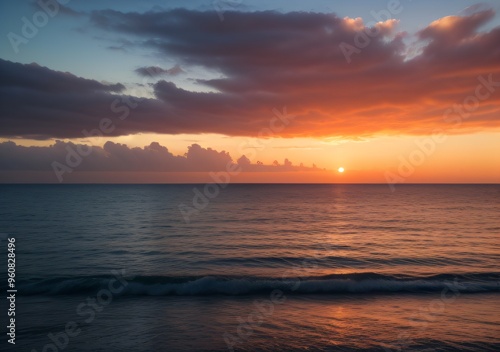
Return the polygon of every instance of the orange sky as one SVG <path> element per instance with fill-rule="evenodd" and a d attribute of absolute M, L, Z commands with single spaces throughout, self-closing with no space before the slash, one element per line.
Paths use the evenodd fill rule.
<path fill-rule="evenodd" d="M 304 161 L 314 163 L 320 168 L 328 171 L 286 172 L 245 172 L 231 177 L 231 182 L 310 183 L 378 183 L 393 182 L 394 175 L 403 178 L 396 183 L 500 183 L 500 153 L 494 152 L 500 149 L 500 133 L 478 133 L 472 134 L 448 136 L 442 143 L 429 144 L 432 139 L 428 136 L 400 136 L 371 138 L 361 141 L 344 140 L 292 139 L 271 139 L 265 149 L 257 151 L 255 159 L 270 164 L 275 160 L 290 158 L 292 162 Z M 213 182 L 208 172 L 169 173 L 149 172 L 126 172 L 114 173 L 77 171 L 68 176 L 65 182 L 111 182 L 196 183 Z M 192 138 L 202 145 L 213 145 L 219 140 L 224 140 L 220 148 L 239 158 L 238 148 L 244 141 L 241 137 L 225 138 L 217 135 L 199 136 L 174 136 L 153 136 L 161 144 L 178 146 L 172 152 L 183 155 Z M 52 172 L 13 172 L 3 173 L 2 182 L 14 179 L 20 182 L 57 182 Z M 126 143 L 130 146 L 144 146 L 142 138 L 130 137 L 118 138 L 114 141 Z M 26 145 L 43 145 L 51 142 L 41 142 L 25 141 Z M 429 154 L 422 154 L 418 144 L 426 147 Z M 342 166 L 346 172 L 340 173 L 336 170 Z M 422 155 L 426 155 L 422 160 L 418 157 Z M 148 140 L 152 136 L 143 136 Z M 407 170 L 408 165 L 414 169 Z"/>
<path fill-rule="evenodd" d="M 500 30 L 496 8 L 476 5 L 454 14 L 436 16 L 410 31 L 398 15 L 375 21 L 365 18 L 318 12 L 235 12 L 226 23 L 214 24 L 213 12 L 162 10 L 162 14 L 96 11 L 82 14 L 94 27 L 116 37 L 135 35 L 136 41 L 125 42 L 123 56 L 135 49 L 145 66 L 129 65 L 127 74 L 115 73 L 113 82 L 57 70 L 57 60 L 46 65 L 0 59 L 1 84 L 0 182 L 210 182 L 209 172 L 225 170 L 227 163 L 242 166 L 243 172 L 231 178 L 231 182 L 272 182 L 461 183 L 500 183 L 500 56 Z M 88 144 L 94 146 L 93 154 L 70 157 L 73 149 L 85 149 Z M 146 55 L 153 55 L 159 64 L 146 63 Z M 104 63 L 111 59 L 105 55 L 99 58 Z M 162 57 L 168 57 L 168 63 L 161 63 Z"/>

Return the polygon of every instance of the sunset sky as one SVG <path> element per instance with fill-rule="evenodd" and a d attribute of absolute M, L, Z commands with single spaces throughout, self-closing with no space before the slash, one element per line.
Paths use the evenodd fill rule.
<path fill-rule="evenodd" d="M 232 167 L 231 182 L 329 182 L 404 183 L 433 182 L 500 183 L 500 1 L 337 1 L 315 0 L 296 2 L 276 0 L 156 1 L 64 1 L 62 6 L 46 1 L 0 1 L 0 182 L 209 182 Z"/>

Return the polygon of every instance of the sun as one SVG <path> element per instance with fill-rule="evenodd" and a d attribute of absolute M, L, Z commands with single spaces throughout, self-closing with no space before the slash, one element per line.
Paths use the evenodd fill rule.
<path fill-rule="evenodd" d="M 339 167 L 338 170 L 339 173 L 343 173 L 345 171 L 343 167 Z"/>

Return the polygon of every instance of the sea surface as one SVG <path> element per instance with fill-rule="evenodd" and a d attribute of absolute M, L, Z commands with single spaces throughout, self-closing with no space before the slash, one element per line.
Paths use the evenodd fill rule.
<path fill-rule="evenodd" d="M 2 351 L 388 351 L 500 351 L 500 185 L 398 185 L 394 193 L 385 185 L 245 185 L 231 184 L 223 189 L 198 185 L 0 185 L 0 250 L 4 263 L 0 275 L 0 290 L 7 295 L 7 237 L 16 239 L 16 345 L 7 343 L 7 299 L 0 303 L 0 322 L 3 329 L 0 345 Z"/>

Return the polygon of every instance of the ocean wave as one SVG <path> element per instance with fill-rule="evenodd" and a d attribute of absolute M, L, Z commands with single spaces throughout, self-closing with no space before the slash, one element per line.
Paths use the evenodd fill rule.
<path fill-rule="evenodd" d="M 290 294 L 353 294 L 376 293 L 421 293 L 448 290 L 461 293 L 500 292 L 500 273 L 487 273 L 464 275 L 443 274 L 426 277 L 392 276 L 373 273 L 354 273 L 302 278 L 275 278 L 224 276 L 193 276 L 177 277 L 155 276 L 139 276 L 132 278 L 122 278 L 121 281 L 109 276 L 97 276 L 45 279 L 32 279 L 19 282 L 17 286 L 19 295 L 59 295 L 96 293 L 102 289 L 116 288 L 117 295 L 184 296 L 227 295 L 248 295 L 265 293 L 277 289 Z"/>

